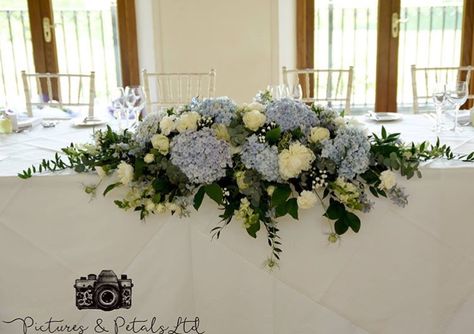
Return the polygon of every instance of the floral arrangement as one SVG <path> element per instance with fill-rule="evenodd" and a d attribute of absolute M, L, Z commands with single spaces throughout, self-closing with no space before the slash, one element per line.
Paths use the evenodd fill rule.
<path fill-rule="evenodd" d="M 134 132 L 116 132 L 109 128 L 95 132 L 93 144 L 79 145 L 75 144 L 63 149 L 65 157 L 58 155 L 52 160 L 44 160 L 19 174 L 20 178 L 30 178 L 33 173 L 71 168 L 78 172 L 96 172 L 101 180 L 109 181 L 103 195 L 118 187 L 126 188 L 126 195 L 114 202 L 120 209 L 137 211 L 143 220 L 149 215 L 167 212 L 181 216 L 189 216 L 192 207 L 198 211 L 205 195 L 211 198 L 222 210 L 219 223 L 212 230 L 213 236 L 218 237 L 225 226 L 236 218 L 254 239 L 262 228 L 266 233 L 272 253 L 266 263 L 271 267 L 277 264 L 282 250 L 277 218 L 288 215 L 298 220 L 299 210 L 310 209 L 320 202 L 325 210 L 324 219 L 330 222 L 331 230 L 327 240 L 335 242 L 350 229 L 357 233 L 362 225 L 357 212 L 369 212 L 374 204 L 370 197 L 386 197 L 403 208 L 407 203 L 407 194 L 397 183 L 397 174 L 409 179 L 416 175 L 420 178 L 419 162 L 441 157 L 474 161 L 474 152 L 466 156 L 455 156 L 449 147 L 436 143 L 407 144 L 402 142 L 397 133 L 388 134 L 383 127 L 380 135 L 368 135 L 356 122 L 346 119 L 335 111 L 314 105 L 310 107 L 303 103 L 289 98 L 273 100 L 267 92 L 260 92 L 253 103 L 239 107 L 228 97 L 193 101 L 181 111 L 171 109 L 163 113 L 152 113 L 146 116 Z M 86 187 L 86 192 L 95 194 L 98 184 Z"/>

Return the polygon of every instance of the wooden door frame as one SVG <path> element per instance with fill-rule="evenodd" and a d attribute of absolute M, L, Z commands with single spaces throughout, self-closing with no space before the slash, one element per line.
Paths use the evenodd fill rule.
<path fill-rule="evenodd" d="M 376 78 L 375 112 L 397 112 L 398 57 L 399 37 L 392 37 L 392 13 L 400 13 L 400 0 L 391 0 L 381 1 L 379 0 L 378 5 L 377 28 L 377 43 Z"/>
<path fill-rule="evenodd" d="M 296 22 L 296 38 L 297 50 L 296 65 L 298 69 L 313 68 L 314 66 L 314 30 L 315 0 L 297 0 L 296 5 L 296 13 L 297 17 Z M 313 96 L 314 77 L 311 73 L 309 83 L 310 87 L 309 90 L 310 94 L 309 98 Z M 302 87 L 302 91 L 306 93 L 306 82 L 302 76 L 298 79 Z"/>
<path fill-rule="evenodd" d="M 43 25 L 42 21 L 44 17 L 49 17 L 52 26 L 54 23 L 52 0 L 28 0 L 28 8 L 32 42 L 35 71 L 39 73 L 58 73 L 59 71 L 55 33 L 54 28 L 51 28 L 51 42 L 47 43 L 44 38 L 43 33 Z M 135 0 L 117 0 L 117 10 L 119 37 L 120 55 L 122 82 L 123 86 L 140 84 L 138 55 Z M 52 90 L 56 92 L 55 86 Z M 45 86 L 43 91 L 47 91 Z"/>

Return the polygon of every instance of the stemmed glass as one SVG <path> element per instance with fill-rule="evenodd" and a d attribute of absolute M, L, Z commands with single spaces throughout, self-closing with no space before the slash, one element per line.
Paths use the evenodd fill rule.
<path fill-rule="evenodd" d="M 292 95 L 293 99 L 297 100 L 301 100 L 303 96 L 302 89 L 301 85 L 298 83 L 294 85 L 293 84 Z"/>
<path fill-rule="evenodd" d="M 113 112 L 113 116 L 117 119 L 119 131 L 123 130 L 122 121 L 125 121 L 125 128 L 127 128 L 128 124 L 129 112 L 126 106 L 124 89 L 122 87 L 118 87 L 112 91 L 110 96 L 111 100 L 111 107 Z"/>
<path fill-rule="evenodd" d="M 124 96 L 126 105 L 129 111 L 133 117 L 133 124 L 138 123 L 139 115 L 141 111 L 145 105 L 145 96 L 143 90 L 141 86 L 127 86 L 124 92 Z"/>
<path fill-rule="evenodd" d="M 443 109 L 446 103 L 447 99 L 446 89 L 446 85 L 437 83 L 434 88 L 432 96 L 435 107 L 437 117 L 436 122 L 435 130 L 438 134 L 440 132 L 442 127 L 441 124 Z"/>
<path fill-rule="evenodd" d="M 460 107 L 467 101 L 468 91 L 467 83 L 464 81 L 459 81 L 451 85 L 447 85 L 446 90 L 446 95 L 449 102 L 455 105 L 455 115 L 454 126 L 452 131 L 459 132 L 458 125 L 458 112 Z"/>
<path fill-rule="evenodd" d="M 283 84 L 281 85 L 271 85 L 267 87 L 267 89 L 270 93 L 272 97 L 274 100 L 278 100 L 290 96 L 290 91 L 288 86 Z"/>

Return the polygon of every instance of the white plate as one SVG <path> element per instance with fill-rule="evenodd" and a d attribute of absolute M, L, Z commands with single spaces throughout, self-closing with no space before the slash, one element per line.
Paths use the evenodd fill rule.
<path fill-rule="evenodd" d="M 398 120 L 402 118 L 402 117 L 399 113 L 389 112 L 382 112 L 374 113 L 372 112 L 368 115 L 367 116 L 368 118 L 377 122 L 385 122 Z"/>
<path fill-rule="evenodd" d="M 89 120 L 81 118 L 79 119 L 77 119 L 73 120 L 73 122 L 74 126 L 81 127 L 85 127 L 98 126 L 106 124 L 106 122 L 105 120 L 97 119 Z"/>

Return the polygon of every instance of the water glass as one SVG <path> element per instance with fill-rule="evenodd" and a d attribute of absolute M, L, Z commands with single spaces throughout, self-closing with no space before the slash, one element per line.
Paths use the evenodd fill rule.
<path fill-rule="evenodd" d="M 133 117 L 133 123 L 138 122 L 140 114 L 145 105 L 145 95 L 143 90 L 141 86 L 128 86 L 125 88 L 124 95 L 126 105 L 130 113 Z"/>
<path fill-rule="evenodd" d="M 433 90 L 432 96 L 435 107 L 437 119 L 436 117 L 436 123 L 435 130 L 437 133 L 441 132 L 442 126 L 441 124 L 442 120 L 442 114 L 447 101 L 446 86 L 445 84 L 436 84 Z"/>
<path fill-rule="evenodd" d="M 458 81 L 455 83 L 446 85 L 446 92 L 447 100 L 451 103 L 455 105 L 455 114 L 454 125 L 452 131 L 459 132 L 458 125 L 458 112 L 460 107 L 467 101 L 468 93 L 468 87 L 467 82 L 463 81 Z"/>

